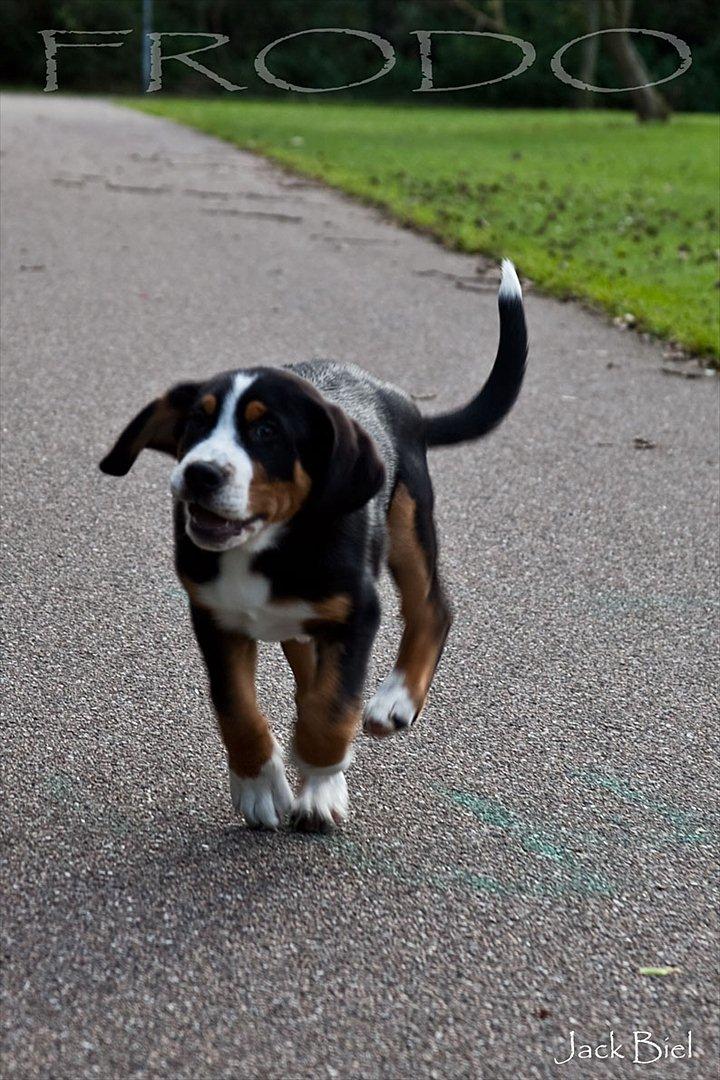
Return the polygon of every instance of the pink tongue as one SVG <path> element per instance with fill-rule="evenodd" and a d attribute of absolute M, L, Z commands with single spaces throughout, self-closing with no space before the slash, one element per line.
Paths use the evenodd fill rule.
<path fill-rule="evenodd" d="M 201 507 L 196 504 L 192 504 L 191 509 L 192 516 L 201 524 L 212 526 L 217 526 L 230 524 L 229 520 Z"/>

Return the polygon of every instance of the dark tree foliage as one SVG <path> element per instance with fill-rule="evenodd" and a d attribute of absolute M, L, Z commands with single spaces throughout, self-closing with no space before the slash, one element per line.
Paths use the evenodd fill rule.
<path fill-rule="evenodd" d="M 259 51 L 274 40 L 310 28 L 347 27 L 376 33 L 390 41 L 398 57 L 395 67 L 385 78 L 344 92 L 322 95 L 323 99 L 383 100 L 425 104 L 530 107 L 564 107 L 577 104 L 631 108 L 636 104 L 625 94 L 591 95 L 577 91 L 553 77 L 548 62 L 560 45 L 587 32 L 587 0 L 173 0 L 154 0 L 154 30 L 217 33 L 228 35 L 230 43 L 196 58 L 229 81 L 248 88 L 243 94 L 287 100 L 307 97 L 274 88 L 258 78 L 252 62 Z M 142 0 L 0 0 L 0 23 L 2 31 L 3 84 L 42 89 L 46 76 L 41 29 L 102 30 L 133 29 L 119 49 L 61 49 L 58 54 L 59 88 L 107 93 L 142 90 Z M 415 93 L 420 83 L 418 43 L 411 31 L 424 29 L 498 31 L 532 41 L 538 54 L 535 65 L 518 77 L 478 89 L 444 93 Z M 662 86 L 661 95 L 673 111 L 720 109 L 720 30 L 714 0 L 635 0 L 631 25 L 672 33 L 687 41 L 693 53 L 693 65 L 685 75 Z M 274 49 L 267 63 L 280 78 L 302 86 L 331 87 L 366 78 L 383 64 L 378 52 L 370 43 L 342 35 L 317 34 L 301 36 Z M 453 36 L 434 39 L 435 86 L 442 87 L 496 78 L 515 67 L 521 55 L 513 45 L 491 38 Z M 617 57 L 601 37 L 596 58 L 579 44 L 565 55 L 565 66 L 573 77 L 593 69 L 598 85 L 622 86 Z M 632 44 L 653 79 L 670 74 L 678 64 L 677 53 L 665 42 L 635 35 Z M 163 92 L 198 94 L 227 93 L 180 63 L 168 62 L 163 73 Z M 189 50 L 204 42 L 176 38 L 166 43 L 165 52 Z"/>

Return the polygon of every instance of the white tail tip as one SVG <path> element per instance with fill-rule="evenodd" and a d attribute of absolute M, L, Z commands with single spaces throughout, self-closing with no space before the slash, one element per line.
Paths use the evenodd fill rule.
<path fill-rule="evenodd" d="M 498 295 L 500 299 L 522 299 L 522 291 L 519 279 L 513 263 L 508 259 L 502 259 L 502 273 L 500 286 Z"/>

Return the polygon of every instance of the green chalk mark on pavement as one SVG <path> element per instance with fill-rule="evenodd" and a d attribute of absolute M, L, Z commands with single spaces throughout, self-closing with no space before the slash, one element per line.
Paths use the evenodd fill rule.
<path fill-rule="evenodd" d="M 319 839 L 332 850 L 342 856 L 349 866 L 362 872 L 372 872 L 414 887 L 431 886 L 445 892 L 452 888 L 465 887 L 477 892 L 499 895 L 512 895 L 518 892 L 517 888 L 505 885 L 493 876 L 456 869 L 443 872 L 423 872 L 407 868 L 394 857 L 397 850 L 375 843 L 369 852 L 359 844 L 340 834 L 336 833 Z"/>
<path fill-rule="evenodd" d="M 81 790 L 78 779 L 61 772 L 55 772 L 45 777 L 42 782 L 49 799 L 58 805 L 72 812 L 74 816 L 81 818 L 85 826 L 92 832 L 103 834 L 109 832 L 116 836 L 126 836 L 136 826 L 117 810 L 104 805 Z"/>
<path fill-rule="evenodd" d="M 531 852 L 556 861 L 560 863 L 566 861 L 566 854 L 559 848 L 553 844 L 548 842 L 542 838 L 530 835 L 523 840 L 523 845 L 525 849 Z"/>
<path fill-rule="evenodd" d="M 44 783 L 49 796 L 55 803 L 63 803 L 69 800 L 72 796 L 74 789 L 74 785 L 71 779 L 64 774 L 60 773 L 54 773 L 45 779 Z"/>
<path fill-rule="evenodd" d="M 544 895 L 562 895 L 569 890 L 589 895 L 612 895 L 615 890 L 603 874 L 586 869 L 574 853 L 567 845 L 571 838 L 559 833 L 552 833 L 524 820 L 495 801 L 471 793 L 458 790 L 441 789 L 444 795 L 454 804 L 468 810 L 483 824 L 489 827 L 498 828 L 515 836 L 525 851 L 555 863 L 566 875 L 568 880 L 535 887 Z M 533 892 L 533 888 L 517 885 L 515 892 Z"/>
<path fill-rule="evenodd" d="M 490 876 L 467 871 L 455 870 L 452 875 L 453 881 L 471 888 L 475 891 L 506 896 L 520 891 L 512 886 L 506 886 L 496 879 Z"/>
<path fill-rule="evenodd" d="M 711 845 L 718 842 L 719 834 L 712 824 L 718 815 L 694 811 L 683 811 L 663 802 L 648 797 L 633 788 L 624 781 L 592 770 L 579 770 L 570 774 L 591 786 L 607 790 L 624 802 L 635 805 L 660 816 L 666 821 L 673 831 L 672 840 L 677 843 Z"/>
<path fill-rule="evenodd" d="M 470 793 L 439 788 L 443 795 L 456 805 L 469 810 L 482 824 L 516 835 L 525 851 L 539 857 L 538 867 L 546 860 L 563 880 L 536 881 L 531 878 L 503 882 L 493 875 L 457 867 L 437 871 L 418 869 L 403 863 L 403 849 L 400 845 L 387 846 L 370 839 L 362 845 L 339 833 L 319 839 L 335 854 L 340 855 L 350 867 L 362 873 L 378 874 L 413 887 L 430 886 L 443 892 L 460 888 L 483 894 L 501 897 L 520 896 L 560 898 L 570 893 L 599 897 L 613 895 L 614 889 L 602 874 L 586 869 L 567 847 L 563 838 L 526 823 L 517 815 L 496 802 Z"/>
<path fill-rule="evenodd" d="M 720 601 L 712 597 L 684 595 L 655 594 L 651 593 L 641 594 L 629 593 L 619 590 L 593 594 L 591 600 L 596 605 L 617 612 L 623 611 L 629 614 L 644 610 L 655 610 L 659 608 L 664 608 L 670 610 L 680 610 L 696 608 L 715 608 L 720 606 Z"/>
<path fill-rule="evenodd" d="M 187 602 L 187 594 L 182 588 L 170 586 L 163 589 L 163 593 L 168 597 L 183 603 Z"/>

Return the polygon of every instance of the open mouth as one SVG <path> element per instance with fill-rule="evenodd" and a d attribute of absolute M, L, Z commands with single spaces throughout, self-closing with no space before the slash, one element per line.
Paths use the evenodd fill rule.
<path fill-rule="evenodd" d="M 215 542 L 221 542 L 242 534 L 247 528 L 260 519 L 261 515 L 254 515 L 243 520 L 230 519 L 207 509 L 196 503 L 189 503 L 187 507 L 190 525 L 194 534 L 200 539 L 206 539 Z"/>

